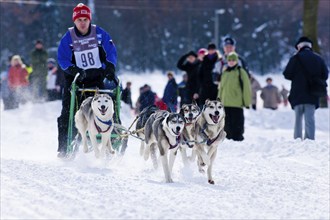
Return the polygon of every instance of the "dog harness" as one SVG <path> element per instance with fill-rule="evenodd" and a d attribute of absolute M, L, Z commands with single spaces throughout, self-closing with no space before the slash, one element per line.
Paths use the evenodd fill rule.
<path fill-rule="evenodd" d="M 95 120 L 94 119 L 94 124 L 99 134 L 101 133 L 105 133 L 106 132 L 111 128 L 112 124 L 112 120 L 106 121 L 104 121 L 100 119 L 97 117 L 95 118 L 99 119 L 97 120 L 104 124 L 108 125 L 108 128 L 104 131 L 102 131 L 102 130 L 97 124 Z"/>
<path fill-rule="evenodd" d="M 201 129 L 201 133 L 205 136 L 206 140 L 207 147 L 208 146 L 212 145 L 216 140 L 217 140 L 221 133 L 221 130 L 219 133 L 214 139 L 210 139 L 209 137 L 205 132 L 205 131 L 207 127 L 206 123 L 205 123 L 202 130 Z"/>
<path fill-rule="evenodd" d="M 194 145 L 189 144 L 189 140 L 184 136 L 183 137 L 184 142 L 187 146 L 188 145 L 189 148 L 193 148 Z"/>
<path fill-rule="evenodd" d="M 173 149 L 177 147 L 180 142 L 181 138 L 181 135 L 177 136 L 176 139 L 176 144 L 175 145 L 171 145 L 171 144 L 167 136 L 165 135 L 166 138 L 170 146 L 169 150 L 170 149 Z"/>

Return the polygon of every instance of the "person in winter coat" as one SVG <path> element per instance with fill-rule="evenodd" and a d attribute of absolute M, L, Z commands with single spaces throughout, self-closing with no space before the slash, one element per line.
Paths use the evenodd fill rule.
<path fill-rule="evenodd" d="M 250 80 L 252 92 L 252 98 L 251 103 L 252 109 L 256 110 L 257 108 L 257 91 L 261 90 L 261 88 L 260 84 L 255 77 L 251 74 L 250 76 Z"/>
<path fill-rule="evenodd" d="M 177 105 L 178 87 L 174 77 L 174 73 L 172 72 L 167 72 L 168 82 L 165 88 L 164 93 L 162 100 L 164 101 L 168 108 L 171 112 L 176 112 Z"/>
<path fill-rule="evenodd" d="M 138 102 L 139 112 L 140 112 L 145 108 L 147 107 L 155 104 L 155 93 L 152 91 L 150 86 L 146 84 L 142 87 L 142 90 L 137 102 Z"/>
<path fill-rule="evenodd" d="M 223 104 L 226 116 L 225 117 L 225 126 L 224 130 L 226 131 L 228 139 L 232 139 L 236 141 L 241 141 L 245 138 L 243 137 L 244 129 L 244 116 L 243 107 L 249 107 L 251 103 L 251 90 L 250 83 L 248 75 L 244 69 L 238 65 L 238 56 L 235 52 L 231 52 L 233 53 L 228 54 L 227 61 L 228 59 L 228 66 L 224 69 L 221 80 L 219 86 L 218 96 Z"/>
<path fill-rule="evenodd" d="M 199 94 L 199 71 L 201 62 L 197 59 L 197 55 L 195 52 L 191 51 L 190 52 L 182 56 L 179 60 L 177 64 L 177 68 L 181 70 L 186 72 L 188 76 L 188 80 L 186 84 L 186 87 L 188 91 L 188 96 L 189 98 L 188 103 L 190 104 L 194 100 L 196 101 L 199 97 L 198 92 Z"/>
<path fill-rule="evenodd" d="M 189 94 L 187 89 L 186 84 L 188 80 L 188 76 L 185 72 L 185 74 L 183 74 L 183 78 L 181 82 L 178 85 L 178 95 L 180 98 L 180 106 L 181 108 L 183 104 L 189 104 Z"/>
<path fill-rule="evenodd" d="M 314 117 L 315 111 L 319 106 L 319 97 L 313 94 L 312 88 L 321 89 L 322 85 L 320 85 L 315 82 L 312 82 L 308 79 L 317 79 L 325 84 L 329 74 L 326 64 L 322 58 L 312 50 L 312 46 L 313 42 L 307 37 L 301 37 L 295 45 L 297 52 L 294 56 L 291 57 L 283 73 L 285 78 L 291 81 L 291 87 L 289 97 L 289 101 L 295 113 L 294 138 L 303 138 L 302 131 L 302 121 L 304 116 L 305 126 L 305 132 L 304 139 L 315 139 L 315 119 Z"/>
<path fill-rule="evenodd" d="M 277 87 L 272 84 L 272 78 L 268 77 L 266 80 L 267 85 L 266 86 L 262 88 L 262 91 L 260 95 L 264 102 L 263 105 L 264 108 L 275 110 L 278 108 L 278 104 L 281 103 L 281 99 L 279 91 Z"/>
<path fill-rule="evenodd" d="M 62 101 L 62 109 L 61 114 L 58 119 L 58 153 L 59 151 L 58 157 L 66 157 L 68 123 L 70 107 L 70 88 L 74 78 L 79 73 L 77 80 L 78 87 L 104 89 L 104 79 L 106 78 L 110 81 L 115 81 L 115 67 L 117 60 L 117 53 L 113 42 L 109 34 L 100 27 L 91 23 L 92 14 L 89 7 L 81 3 L 79 3 L 73 10 L 72 19 L 74 23 L 74 27 L 70 27 L 61 40 L 58 49 L 58 64 L 65 73 L 65 86 Z M 83 100 L 78 100 L 78 108 L 80 104 Z"/>
<path fill-rule="evenodd" d="M 33 70 L 33 71 L 30 76 L 33 97 L 34 99 L 33 101 L 39 102 L 47 98 L 46 88 L 47 72 L 48 74 L 47 65 L 48 54 L 47 52 L 44 48 L 43 43 L 40 39 L 35 42 L 35 48 L 31 53 L 31 63 Z"/>
<path fill-rule="evenodd" d="M 9 68 L 8 75 L 8 85 L 10 92 L 12 95 L 12 101 L 13 105 L 11 105 L 15 108 L 19 106 L 19 103 L 25 102 L 27 97 L 25 97 L 27 92 L 27 90 L 29 83 L 27 77 L 28 79 L 28 73 L 19 55 L 14 55 L 11 60 L 11 67 Z"/>
<path fill-rule="evenodd" d="M 58 74 L 58 68 L 57 68 L 55 59 L 51 58 L 50 57 L 47 61 L 48 71 L 46 88 L 47 90 L 47 100 L 49 101 L 53 101 L 59 99 L 61 94 L 60 93 L 59 89 L 56 84 L 56 82 Z"/>
<path fill-rule="evenodd" d="M 12 56 L 9 56 L 7 62 L 8 62 L 7 69 L 7 70 L 2 72 L 1 75 L 1 97 L 3 101 L 4 110 L 8 110 L 13 108 L 12 103 L 12 95 L 9 88 L 8 83 L 8 73 L 11 66 L 11 62 Z"/>
<path fill-rule="evenodd" d="M 131 95 L 131 84 L 132 84 L 131 82 L 127 82 L 126 84 L 126 88 L 122 91 L 121 98 L 122 101 L 127 104 L 131 107 L 132 110 L 133 108 L 133 107 Z"/>
<path fill-rule="evenodd" d="M 213 70 L 216 62 L 218 61 L 219 57 L 218 53 L 216 52 L 216 48 L 215 44 L 211 43 L 208 46 L 208 51 L 207 55 L 204 56 L 201 66 L 199 74 L 200 76 L 200 85 L 201 83 L 200 90 L 200 105 L 204 105 L 205 101 L 205 100 L 209 99 L 211 100 L 215 100 L 217 96 L 217 87 L 214 83 L 214 75 Z"/>

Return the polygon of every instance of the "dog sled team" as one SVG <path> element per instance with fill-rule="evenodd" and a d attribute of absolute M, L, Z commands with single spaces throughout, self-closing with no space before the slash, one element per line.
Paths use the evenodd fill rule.
<path fill-rule="evenodd" d="M 165 177 L 165 181 L 169 183 L 173 182 L 172 175 L 172 171 L 178 150 L 181 154 L 183 163 L 187 164 L 196 160 L 199 172 L 204 173 L 206 167 L 208 182 L 214 185 L 214 180 L 212 176 L 212 171 L 214 160 L 217 154 L 218 145 L 226 138 L 226 132 L 224 131 L 225 117 L 223 104 L 218 100 L 207 100 L 202 110 L 196 103 L 182 105 L 179 113 L 177 113 L 161 110 L 154 106 L 150 106 L 144 109 L 139 115 L 136 121 L 135 132 L 136 136 L 141 140 L 140 154 L 146 160 L 151 158 L 154 168 L 158 169 L 158 162 L 160 159 L 162 165 Z M 88 145 L 88 139 L 89 137 L 96 158 L 115 153 L 110 140 L 111 133 L 114 127 L 113 118 L 114 113 L 113 108 L 114 104 L 112 98 L 106 94 L 98 94 L 84 100 L 80 108 L 75 115 L 75 123 L 82 140 L 81 144 L 85 153 L 89 152 Z M 101 149 L 97 141 L 97 134 L 101 134 Z M 191 150 L 191 156 L 187 156 L 187 149 Z"/>

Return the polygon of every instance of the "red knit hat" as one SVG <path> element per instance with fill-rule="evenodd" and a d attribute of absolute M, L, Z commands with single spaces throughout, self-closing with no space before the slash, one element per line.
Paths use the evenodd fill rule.
<path fill-rule="evenodd" d="M 91 12 L 90 8 L 82 3 L 80 3 L 73 9 L 73 13 L 72 18 L 74 22 L 77 18 L 79 18 L 84 17 L 89 19 L 90 21 L 91 19 Z"/>

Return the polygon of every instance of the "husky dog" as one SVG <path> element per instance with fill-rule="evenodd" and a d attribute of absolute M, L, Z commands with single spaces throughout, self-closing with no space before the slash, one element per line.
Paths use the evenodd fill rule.
<path fill-rule="evenodd" d="M 186 123 L 184 129 L 182 133 L 183 141 L 180 147 L 183 162 L 186 166 L 188 163 L 188 159 L 190 159 L 190 161 L 194 161 L 194 160 L 196 156 L 195 149 L 194 150 L 195 143 L 194 142 L 196 138 L 196 130 L 195 125 L 197 120 L 200 115 L 200 109 L 197 104 L 194 102 L 191 104 L 185 104 L 181 107 L 180 112 L 180 113 L 184 118 Z M 190 149 L 192 150 L 191 157 L 188 158 L 187 155 L 186 149 Z"/>
<path fill-rule="evenodd" d="M 216 157 L 218 144 L 224 140 L 226 136 L 226 132 L 224 130 L 225 118 L 225 114 L 223 105 L 219 99 L 213 101 L 207 100 L 206 101 L 200 117 L 198 119 L 196 123 L 196 131 L 197 137 L 196 152 L 198 156 L 197 164 L 200 172 L 204 173 L 202 166 L 208 165 L 207 171 L 208 181 L 210 184 L 214 184 L 214 181 L 212 177 L 212 168 L 215 157 Z"/>
<path fill-rule="evenodd" d="M 98 147 L 97 139 L 96 135 L 99 134 L 101 135 L 101 139 L 102 145 L 101 149 L 102 157 L 105 153 L 107 149 L 108 153 L 114 153 L 111 143 L 110 139 L 111 133 L 113 129 L 113 118 L 114 110 L 113 101 L 111 97 L 107 94 L 97 94 L 93 97 L 89 97 L 83 101 L 80 108 L 75 115 L 75 124 L 82 138 L 82 143 L 84 152 L 87 153 L 88 152 L 87 137 L 87 130 L 89 135 L 90 140 L 95 153 L 96 158 L 101 157 L 100 150 Z"/>
<path fill-rule="evenodd" d="M 137 120 L 136 127 L 136 131 L 137 136 L 141 138 L 143 140 L 145 139 L 144 130 L 143 130 L 146 123 L 146 122 L 150 116 L 158 110 L 160 110 L 154 104 L 143 109 L 140 113 Z M 141 141 L 140 150 L 140 155 L 143 156 L 144 152 L 144 141 Z"/>
<path fill-rule="evenodd" d="M 144 155 L 146 161 L 149 157 L 149 153 L 151 155 L 155 169 L 156 167 L 157 169 L 156 146 L 158 146 L 160 157 L 161 159 L 166 182 L 169 183 L 173 182 L 171 175 L 172 170 L 177 151 L 181 141 L 181 134 L 183 130 L 185 122 L 184 117 L 177 113 L 170 113 L 166 111 L 158 111 L 153 114 L 150 117 L 147 121 L 145 127 L 145 137 L 146 147 Z M 168 151 L 170 151 L 169 160 L 168 157 Z"/>

